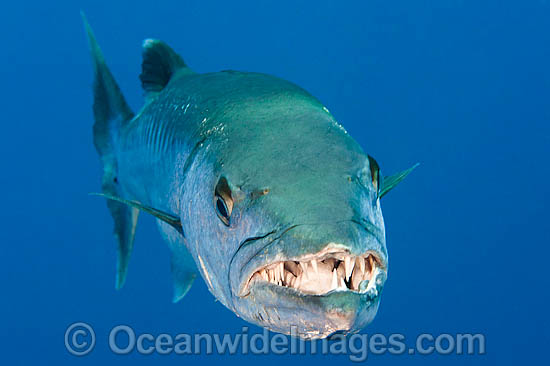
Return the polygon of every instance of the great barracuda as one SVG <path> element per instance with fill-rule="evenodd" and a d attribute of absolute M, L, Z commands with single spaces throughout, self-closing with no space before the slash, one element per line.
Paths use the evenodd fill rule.
<path fill-rule="evenodd" d="M 175 302 L 180 300 L 190 288 L 198 271 L 215 297 L 239 317 L 274 331 L 288 334 L 292 331 L 305 339 L 324 338 L 335 332 L 356 332 L 371 322 L 377 311 L 388 268 L 388 260 L 380 199 L 406 176 L 414 167 L 392 176 L 383 177 L 376 161 L 365 152 L 319 101 L 298 86 L 276 77 L 259 73 L 227 71 L 200 74 L 193 72 L 171 48 L 161 41 L 150 39 L 144 40 L 141 81 L 147 99 L 138 114 L 133 114 L 108 68 L 90 27 L 84 18 L 94 69 L 94 142 L 103 166 L 102 192 L 114 221 L 114 232 L 118 246 L 116 287 L 121 288 L 125 281 L 139 212 L 144 211 L 156 217 L 161 234 L 171 250 Z"/>

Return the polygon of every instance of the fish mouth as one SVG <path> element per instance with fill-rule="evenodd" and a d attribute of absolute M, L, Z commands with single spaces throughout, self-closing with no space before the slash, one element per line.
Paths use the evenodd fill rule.
<path fill-rule="evenodd" d="M 381 255 L 372 250 L 367 251 L 360 255 L 352 255 L 349 251 L 334 243 L 330 243 L 324 249 L 317 253 L 304 255 L 297 258 L 282 259 L 267 263 L 253 270 L 249 276 L 243 281 L 239 295 L 242 297 L 247 295 L 253 286 L 267 284 L 287 289 L 302 295 L 324 296 L 336 292 L 348 292 L 360 294 L 367 294 L 377 298 L 379 289 L 385 280 L 386 270 L 386 265 Z"/>

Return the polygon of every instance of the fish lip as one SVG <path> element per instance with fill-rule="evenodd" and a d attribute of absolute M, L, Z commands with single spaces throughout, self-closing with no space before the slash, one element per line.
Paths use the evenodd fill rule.
<path fill-rule="evenodd" d="M 303 339 L 319 339 L 324 338 L 336 332 L 347 334 L 355 333 L 373 321 L 377 313 L 384 285 L 384 280 L 375 289 L 367 293 L 360 293 L 349 291 L 334 291 L 321 295 L 304 294 L 293 289 L 274 285 L 266 282 L 256 282 L 250 285 L 250 296 L 254 305 L 250 312 L 244 316 L 247 320 L 276 332 L 297 336 Z M 240 300 L 246 301 L 246 297 Z"/>
<path fill-rule="evenodd" d="M 336 292 L 348 292 L 361 295 L 366 293 L 349 289 L 347 290 L 336 289 L 323 293 L 317 294 L 304 292 L 294 288 L 285 286 L 281 286 L 265 281 L 260 281 L 252 280 L 254 275 L 263 269 L 276 263 L 289 261 L 302 262 L 308 262 L 314 259 L 319 261 L 331 258 L 336 258 L 346 256 L 362 257 L 366 259 L 370 256 L 374 256 L 378 269 L 383 273 L 384 279 L 384 283 L 387 276 L 387 257 L 382 253 L 373 249 L 369 249 L 360 254 L 352 254 L 349 248 L 341 244 L 329 243 L 322 249 L 315 253 L 308 253 L 294 257 L 282 257 L 272 258 L 264 263 L 248 271 L 240 285 L 238 295 L 240 298 L 245 297 L 250 293 L 251 287 L 259 283 L 276 287 L 287 290 L 305 297 L 309 296 L 313 297 L 324 296 L 328 296 Z"/>

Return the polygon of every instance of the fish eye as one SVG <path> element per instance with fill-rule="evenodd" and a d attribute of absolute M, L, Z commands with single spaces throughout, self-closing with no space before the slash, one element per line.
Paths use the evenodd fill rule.
<path fill-rule="evenodd" d="M 224 224 L 227 226 L 229 225 L 230 214 L 227 205 L 221 196 L 216 195 L 215 197 L 217 214 Z"/>
<path fill-rule="evenodd" d="M 216 212 L 221 221 L 227 226 L 229 226 L 230 220 L 231 215 L 233 207 L 233 200 L 231 196 L 231 191 L 228 184 L 226 179 L 223 176 L 219 181 L 216 187 L 214 197 L 214 201 Z"/>
<path fill-rule="evenodd" d="M 375 189 L 378 195 L 380 192 L 380 169 L 378 164 L 375 159 L 368 155 L 369 164 L 370 168 L 372 182 Z"/>

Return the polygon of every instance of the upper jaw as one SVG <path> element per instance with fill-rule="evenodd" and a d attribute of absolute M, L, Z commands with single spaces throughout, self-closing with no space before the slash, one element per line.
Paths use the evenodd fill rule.
<path fill-rule="evenodd" d="M 368 250 L 358 255 L 351 254 L 349 250 L 340 244 L 330 243 L 318 253 L 310 253 L 294 258 L 276 258 L 250 270 L 240 285 L 239 296 L 244 297 L 250 292 L 250 288 L 256 284 L 268 284 L 281 287 L 305 296 L 310 295 L 322 296 L 338 291 L 345 291 L 363 294 L 378 295 L 378 290 L 385 280 L 387 264 L 384 255 L 373 250 Z"/>

